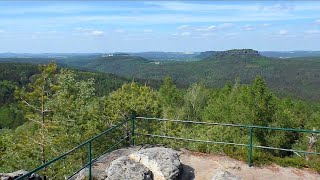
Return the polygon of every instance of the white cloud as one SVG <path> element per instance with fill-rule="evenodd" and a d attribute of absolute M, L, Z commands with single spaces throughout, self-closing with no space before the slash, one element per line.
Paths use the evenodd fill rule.
<path fill-rule="evenodd" d="M 212 25 L 211 26 L 205 27 L 196 28 L 195 30 L 198 31 L 205 32 L 212 31 L 216 29 L 216 26 Z"/>
<path fill-rule="evenodd" d="M 50 24 L 51 26 L 55 26 L 60 25 L 60 26 L 80 24 L 97 23 L 105 25 L 119 25 L 119 23 L 123 24 L 132 25 L 142 25 L 165 24 L 174 24 L 181 23 L 185 24 L 194 23 L 209 23 L 216 22 L 214 23 L 235 22 L 252 22 L 290 20 L 310 19 L 312 15 L 303 15 L 305 14 L 297 15 L 276 13 L 267 14 L 259 12 L 255 13 L 243 13 L 240 15 L 236 15 L 233 13 L 222 13 L 217 15 L 207 14 L 176 14 L 172 13 L 162 14 L 163 13 L 149 15 L 145 14 L 131 15 L 115 15 L 117 14 L 109 15 L 73 15 L 50 17 L 42 17 L 22 18 L 18 18 L 14 20 L 8 17 L 0 17 L 0 21 L 3 26 L 10 26 L 17 25 L 21 26 L 25 25 L 32 26 L 38 26 L 44 24 Z M 186 26 L 182 26 L 181 28 L 186 28 Z M 313 16 L 317 16 L 314 13 Z"/>
<path fill-rule="evenodd" d="M 213 32 L 224 30 L 228 28 L 230 28 L 234 26 L 232 23 L 221 23 L 223 24 L 216 25 L 198 26 L 183 25 L 178 27 L 177 28 L 178 32 L 179 31 L 183 33 L 176 33 L 172 34 L 173 36 L 182 35 L 182 34 L 185 36 L 191 34 L 197 34 L 201 36 L 210 36 L 215 34 Z M 185 33 L 186 32 L 188 33 Z M 200 33 L 202 34 L 199 34 Z"/>
<path fill-rule="evenodd" d="M 190 27 L 189 25 L 182 25 L 178 27 L 177 26 L 177 30 L 184 30 Z"/>
<path fill-rule="evenodd" d="M 289 11 L 294 10 L 295 7 L 293 5 L 285 4 L 272 4 L 274 5 L 270 5 L 260 6 L 260 11 L 279 12 Z"/>
<path fill-rule="evenodd" d="M 96 30 L 88 28 L 79 27 L 75 27 L 77 28 L 74 28 L 74 30 L 82 34 L 90 35 L 95 36 L 103 36 L 105 32 L 100 30 Z"/>
<path fill-rule="evenodd" d="M 37 16 L 27 17 L 19 17 L 14 20 L 9 16 L 0 16 L 0 20 L 1 24 L 28 24 L 32 24 L 36 25 L 41 24 L 59 25 L 83 23 L 90 21 L 100 21 L 97 23 L 110 24 L 117 24 L 121 23 L 128 24 L 170 24 L 179 23 L 183 24 L 207 22 L 243 22 L 288 20 L 319 18 L 318 13 L 294 13 L 297 11 L 320 10 L 320 3 L 316 2 L 301 2 L 255 3 L 238 3 L 234 4 L 212 3 L 180 2 L 155 1 L 153 2 L 145 2 L 145 5 L 140 7 L 122 7 L 118 5 L 107 2 L 102 5 L 68 4 L 62 4 L 56 3 L 49 6 L 39 5 L 32 7 L 27 6 L 6 8 L 0 6 L 0 14 L 10 13 L 23 15 L 26 13 L 41 13 Z M 133 14 L 126 14 L 117 12 L 130 12 L 136 8 L 145 13 Z M 42 13 L 63 13 L 63 16 L 42 16 Z M 97 12 L 96 15 L 85 15 L 85 12 Z M 110 9 L 111 14 L 105 14 Z M 207 10 L 208 13 L 199 13 Z M 290 10 L 290 13 L 283 10 Z M 149 11 L 154 13 L 148 14 Z"/>
<path fill-rule="evenodd" d="M 320 34 L 320 30 L 308 30 L 304 32 L 307 34 Z"/>
<path fill-rule="evenodd" d="M 320 19 L 316 20 L 315 19 L 315 23 L 320 25 Z"/>
<path fill-rule="evenodd" d="M 206 28 L 209 30 L 211 30 L 216 28 L 216 26 L 212 25 Z"/>
<path fill-rule="evenodd" d="M 179 35 L 184 36 L 188 36 L 192 34 L 189 32 L 183 32 Z"/>
<path fill-rule="evenodd" d="M 251 31 L 255 29 L 252 27 L 244 27 L 245 32 L 246 31 Z"/>
<path fill-rule="evenodd" d="M 244 27 L 243 25 L 243 30 L 247 31 L 251 31 L 255 29 L 255 27 L 251 25 L 245 25 Z"/>
<path fill-rule="evenodd" d="M 0 28 L 0 33 L 4 33 L 5 31 L 1 29 Z"/>
<path fill-rule="evenodd" d="M 111 3 L 102 3 L 105 5 L 97 4 L 99 5 L 89 4 L 83 4 L 79 3 L 79 4 L 63 2 L 64 3 L 51 3 L 49 2 L 44 5 L 39 4 L 35 6 L 23 6 L 15 7 L 13 6 L 10 8 L 5 7 L 0 4 L 0 15 L 16 15 L 37 14 L 49 13 L 52 14 L 73 14 L 85 12 L 107 12 L 105 11 L 111 12 L 115 12 L 119 11 L 126 12 L 139 12 L 139 10 L 146 11 L 153 11 L 157 10 L 155 8 L 145 7 L 126 7 L 119 5 L 115 5 Z"/>
<path fill-rule="evenodd" d="M 24 6 L 19 7 L 5 8 L 1 9 L 0 14 L 13 15 L 13 14 L 18 15 L 23 15 L 31 13 L 72 13 L 81 11 L 87 9 L 89 9 L 83 6 L 77 6 L 77 7 L 73 5 L 69 6 L 65 4 L 64 6 L 57 4 L 55 5 L 51 4 L 50 6 L 46 5 L 44 6 L 40 5 L 36 6 L 22 7 Z"/>
<path fill-rule="evenodd" d="M 232 27 L 235 26 L 231 23 L 223 23 L 218 25 L 202 26 L 198 26 L 190 27 L 189 25 L 189 29 L 195 31 L 202 32 L 210 32 L 214 31 L 227 29 Z M 207 33 L 209 34 L 211 33 Z"/>
<path fill-rule="evenodd" d="M 256 3 L 246 4 L 248 3 L 240 4 L 219 4 L 217 3 L 213 4 L 203 3 L 203 4 L 191 2 L 179 2 L 175 1 L 171 2 L 165 1 L 151 1 L 144 4 L 150 5 L 154 8 L 155 7 L 166 10 L 177 11 L 185 11 L 189 12 L 196 11 L 229 11 L 252 12 L 271 12 L 273 13 L 299 11 L 319 11 L 320 9 L 319 2 L 314 1 L 314 2 L 309 1 L 307 2 L 284 2 L 270 3 L 267 5 L 261 5 L 264 3 Z"/>
<path fill-rule="evenodd" d="M 155 2 L 144 2 L 145 6 L 135 7 L 126 7 L 110 3 L 105 3 L 102 5 L 86 4 L 82 4 L 64 3 L 62 4 L 56 3 L 48 5 L 44 5 L 40 4 L 36 6 L 26 6 L 7 8 L 0 8 L 0 14 L 10 15 L 14 14 L 17 15 L 21 15 L 39 13 L 45 13 L 68 14 L 73 14 L 85 12 L 104 12 L 109 11 L 117 12 L 115 11 L 130 12 L 149 11 L 153 12 L 158 11 L 189 11 L 224 11 L 226 10 L 251 12 L 255 11 L 255 12 L 263 10 L 268 11 L 290 9 L 288 5 L 282 4 L 274 4 L 263 6 L 256 4 L 233 4 L 235 5 L 227 4 L 203 4 L 192 2 L 171 2 L 163 1 Z M 302 7 L 302 9 L 313 10 L 319 10 L 316 5 L 312 5 Z M 298 9 L 301 6 L 297 6 Z"/>
<path fill-rule="evenodd" d="M 192 33 L 190 32 L 175 32 L 177 33 L 173 33 L 170 35 L 177 37 L 186 37 L 192 35 Z"/>
<path fill-rule="evenodd" d="M 319 11 L 320 9 L 319 2 L 313 1 L 315 2 L 306 2 L 300 1 L 303 3 L 295 4 L 297 5 L 293 7 L 293 10 L 300 11 Z"/>
<path fill-rule="evenodd" d="M 286 30 L 280 30 L 277 34 L 281 36 L 286 36 L 288 33 L 288 31 Z"/>
<path fill-rule="evenodd" d="M 259 8 L 259 6 L 255 5 L 229 5 L 205 4 L 188 3 L 184 2 L 167 2 L 169 1 L 163 2 L 165 1 L 159 2 L 154 1 L 152 2 L 146 2 L 146 4 L 153 5 L 166 10 L 177 11 L 208 11 L 227 10 L 258 10 Z"/>
<path fill-rule="evenodd" d="M 89 34 L 95 36 L 103 36 L 104 35 L 104 31 L 96 30 L 91 31 Z"/>

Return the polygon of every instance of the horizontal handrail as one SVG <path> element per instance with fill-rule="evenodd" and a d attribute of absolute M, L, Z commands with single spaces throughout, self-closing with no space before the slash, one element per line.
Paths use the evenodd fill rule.
<path fill-rule="evenodd" d="M 306 154 L 313 154 L 320 155 L 320 152 L 311 152 L 299 150 L 291 149 L 280 148 L 265 146 L 257 146 L 253 145 L 253 147 L 258 148 L 266 149 L 277 150 L 283 151 L 294 152 Z"/>
<path fill-rule="evenodd" d="M 218 144 L 224 144 L 231 145 L 244 146 L 248 147 L 250 145 L 246 144 L 231 143 L 229 142 L 214 141 L 206 140 L 201 140 L 186 138 L 177 137 L 171 136 L 167 136 L 152 134 L 138 134 L 141 135 L 153 137 L 165 138 L 169 139 L 182 140 L 188 141 L 199 142 L 209 143 Z"/>
<path fill-rule="evenodd" d="M 82 143 L 76 147 L 57 157 L 38 167 L 27 173 L 22 176 L 18 177 L 17 180 L 22 180 L 27 177 L 28 177 L 34 173 L 42 169 L 59 160 L 65 157 L 70 154 L 76 150 L 93 141 L 103 135 L 107 134 L 120 126 L 131 120 L 129 119 L 126 120 L 110 128 L 95 136 Z M 87 164 L 85 167 L 88 166 Z"/>
<path fill-rule="evenodd" d="M 232 145 L 248 147 L 250 146 L 248 144 L 230 143 L 232 142 L 218 141 L 202 140 L 187 138 L 185 138 L 173 136 L 168 136 L 153 134 L 144 134 L 138 133 L 136 134 L 145 136 L 154 137 L 170 139 L 181 140 L 187 141 L 198 142 L 210 143 L 215 144 L 221 144 Z M 320 152 L 310 152 L 298 150 L 291 149 L 279 148 L 266 146 L 252 145 L 252 147 L 265 149 L 278 150 L 292 152 L 294 152 L 306 154 L 313 154 L 320 155 Z"/>
<path fill-rule="evenodd" d="M 225 123 L 207 122 L 184 120 L 160 118 L 138 117 L 135 118 L 138 119 L 142 120 L 159 121 L 163 121 L 181 123 L 197 124 L 202 125 L 223 126 L 233 127 L 244 128 L 248 128 L 250 133 L 249 138 L 249 143 L 247 144 L 241 144 L 230 142 L 225 142 L 206 140 L 193 139 L 187 138 L 160 135 L 156 134 L 142 134 L 142 135 L 151 137 L 172 139 L 188 141 L 199 142 L 218 144 L 231 145 L 243 146 L 248 148 L 248 164 L 250 168 L 252 165 L 252 149 L 255 148 L 265 149 L 276 150 L 292 152 L 296 153 L 311 154 L 319 155 L 320 153 L 318 152 L 306 151 L 291 149 L 272 147 L 256 145 L 253 144 L 253 130 L 256 129 L 274 130 L 277 131 L 286 131 L 308 133 L 320 133 L 320 131 L 318 130 L 297 129 L 289 128 L 284 128 L 265 126 L 250 125 L 236 124 Z"/>
<path fill-rule="evenodd" d="M 298 132 L 316 133 L 320 133 L 320 130 L 311 130 L 303 129 L 285 128 L 274 127 L 264 126 L 249 125 L 237 124 L 223 123 L 205 122 L 200 121 L 182 120 L 174 120 L 162 118 L 156 118 L 140 117 L 136 117 L 137 119 L 152 120 L 166 121 L 175 122 L 189 123 L 196 124 L 216 125 L 225 126 L 237 127 L 250 128 L 264 129 L 289 131 Z"/>

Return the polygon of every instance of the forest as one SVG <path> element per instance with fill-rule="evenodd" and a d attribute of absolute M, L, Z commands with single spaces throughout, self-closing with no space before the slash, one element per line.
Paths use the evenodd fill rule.
<path fill-rule="evenodd" d="M 271 91 L 280 97 L 285 97 L 290 96 L 296 99 L 306 100 L 315 102 L 320 99 L 320 70 L 320 59 L 316 52 L 310 53 L 306 52 L 301 55 L 311 55 L 306 57 L 296 57 L 292 55 L 300 55 L 302 52 L 289 53 L 294 57 L 282 59 L 277 57 L 270 57 L 264 56 L 265 52 L 260 52 L 250 49 L 236 49 L 225 51 L 209 51 L 191 54 L 165 53 L 154 52 L 144 53 L 132 53 L 122 56 L 121 53 L 116 53 L 112 56 L 100 54 L 65 54 L 49 55 L 36 56 L 27 58 L 17 57 L 8 57 L 0 58 L 0 61 L 5 62 L 47 63 L 53 60 L 61 67 L 65 67 L 87 71 L 110 73 L 129 79 L 143 79 L 157 84 L 163 80 L 167 75 L 171 77 L 176 84 L 178 88 L 187 88 L 194 83 L 203 82 L 206 87 L 213 88 L 222 88 L 227 81 L 234 83 L 236 79 L 240 79 L 242 84 L 249 84 L 254 80 L 257 75 L 261 76 L 266 82 Z M 175 60 L 168 60 L 171 58 L 175 58 Z M 170 58 L 165 60 L 162 58 Z"/>
<path fill-rule="evenodd" d="M 245 84 L 249 84 L 255 79 L 256 75 L 260 75 L 268 84 L 271 90 L 281 97 L 288 96 L 316 101 L 320 99 L 320 93 L 318 89 L 320 88 L 320 57 L 291 58 L 285 59 L 265 57 L 260 55 L 255 50 L 229 50 L 231 51 L 216 52 L 200 54 L 203 59 L 198 61 L 185 62 L 181 61 L 159 61 L 159 64 L 144 58 L 135 56 L 124 56 L 99 58 L 89 62 L 82 66 L 88 69 L 103 72 L 113 73 L 124 77 L 145 78 L 157 80 L 161 80 L 168 75 L 177 83 L 178 87 L 186 88 L 195 83 L 202 81 L 208 87 L 222 87 L 228 81 L 234 82 L 238 78 Z"/>
<path fill-rule="evenodd" d="M 82 142 L 125 119 L 133 112 L 138 116 L 189 120 L 205 122 L 214 122 L 305 129 L 320 129 L 320 102 L 299 99 L 290 97 L 290 93 L 286 96 L 275 93 L 264 76 L 250 74 L 252 80 L 237 76 L 229 82 L 227 78 L 220 78 L 221 84 L 223 80 L 225 85 L 213 87 L 207 85 L 205 81 L 190 80 L 184 87 L 179 87 L 175 82 L 177 76 L 163 69 L 160 71 L 171 76 L 164 76 L 162 80 L 131 79 L 103 73 L 82 71 L 69 68 L 61 67 L 54 63 L 42 64 L 37 65 L 24 63 L 1 63 L 0 70 L 0 128 L 0 172 L 9 172 L 21 169 L 30 170 L 78 145 Z M 205 139 L 209 136 L 217 140 L 222 140 L 230 142 L 247 143 L 248 137 L 248 130 L 223 127 L 214 127 L 178 125 L 173 123 L 165 123 L 160 125 L 140 123 L 140 127 L 147 127 L 151 132 L 181 137 L 196 137 Z M 253 141 L 255 145 L 268 146 L 290 149 L 308 150 L 308 134 L 303 133 L 266 131 L 258 131 L 254 133 Z M 261 164 L 276 163 L 286 166 L 307 167 L 312 168 L 320 172 L 320 158 L 311 154 L 307 162 L 302 154 L 273 150 L 255 150 L 254 159 L 257 165 Z M 158 139 L 152 142 L 168 145 L 175 148 L 186 148 L 197 151 L 210 153 L 223 152 L 237 159 L 246 160 L 247 156 L 247 148 L 180 142 Z M 55 166 L 53 173 L 55 177 L 63 177 L 74 169 L 77 164 L 85 163 L 85 161 L 78 162 L 79 158 L 71 159 Z M 232 64 L 241 64 L 241 66 L 268 67 L 273 70 L 277 65 L 271 66 L 269 60 L 260 57 L 259 62 L 248 58 L 244 64 L 244 59 L 231 61 Z M 182 64 L 174 65 L 176 71 L 187 71 L 191 73 L 199 72 L 199 67 L 205 67 L 206 63 L 219 65 L 224 60 L 218 59 L 205 59 L 202 65 L 193 64 L 193 69 L 182 70 Z M 302 65 L 298 59 L 280 63 L 286 64 L 292 62 L 297 66 Z M 316 72 L 317 67 L 311 67 L 306 59 L 306 65 L 311 68 L 310 75 Z M 193 78 L 192 74 L 179 78 Z M 155 73 L 157 69 L 149 70 L 150 73 Z M 150 140 L 141 138 L 141 143 Z M 302 75 L 308 72 L 300 71 Z M 316 143 L 316 150 L 320 145 Z M 143 63 L 149 62 L 143 59 Z M 137 76 L 147 78 L 148 76 Z"/>

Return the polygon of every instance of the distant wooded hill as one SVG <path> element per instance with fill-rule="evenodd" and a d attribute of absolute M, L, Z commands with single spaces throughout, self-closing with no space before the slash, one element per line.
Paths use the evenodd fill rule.
<path fill-rule="evenodd" d="M 90 62 L 84 66 L 89 69 L 104 72 L 114 73 L 121 76 L 139 78 L 143 78 L 159 80 L 163 79 L 167 75 L 171 76 L 176 82 L 182 86 L 188 86 L 193 83 L 203 81 L 208 87 L 220 87 L 224 85 L 226 81 L 234 81 L 238 78 L 243 83 L 250 83 L 257 75 L 261 75 L 266 81 L 269 87 L 278 93 L 283 95 L 287 95 L 315 100 L 320 100 L 320 58 L 316 57 L 296 58 L 284 59 L 263 57 L 255 53 L 246 56 L 242 55 L 237 56 L 234 54 L 227 54 L 208 57 L 201 61 L 187 62 L 168 62 L 154 63 L 143 58 L 134 56 L 97 58 L 99 59 Z"/>
<path fill-rule="evenodd" d="M 316 101 L 320 99 L 320 57 L 311 57 L 289 58 L 284 59 L 267 57 L 261 55 L 262 53 L 249 49 L 238 49 L 227 51 L 210 51 L 199 54 L 197 54 L 197 58 L 202 58 L 202 60 L 189 62 L 181 61 L 152 61 L 143 57 L 130 55 L 122 56 L 101 56 L 96 54 L 92 55 L 73 56 L 68 58 L 55 58 L 55 61 L 65 66 L 69 66 L 87 70 L 111 73 L 128 78 L 155 80 L 159 81 L 163 80 L 165 76 L 171 76 L 179 87 L 187 87 L 193 83 L 201 81 L 210 87 L 221 87 L 228 81 L 234 82 L 237 78 L 243 83 L 251 83 L 258 74 L 265 79 L 268 85 L 272 90 L 280 95 L 287 95 L 300 98 L 304 98 Z M 22 59 L 8 58 L 5 60 L 16 61 L 34 61 L 31 59 Z M 35 62 L 43 61 L 44 58 L 35 58 Z"/>

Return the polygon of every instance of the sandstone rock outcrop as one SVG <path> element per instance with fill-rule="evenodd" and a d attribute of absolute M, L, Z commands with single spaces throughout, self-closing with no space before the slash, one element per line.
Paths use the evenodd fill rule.
<path fill-rule="evenodd" d="M 141 164 L 130 159 L 126 156 L 123 156 L 113 161 L 110 166 L 106 171 L 108 178 L 107 176 L 106 180 L 117 180 L 121 179 L 140 180 L 153 180 L 153 175 L 151 171 L 148 168 Z"/>
<path fill-rule="evenodd" d="M 129 155 L 129 158 L 133 160 L 142 164 L 148 168 L 153 172 L 155 180 L 174 180 L 179 176 L 181 168 L 181 164 L 177 152 L 170 148 L 157 147 L 153 148 L 144 149 L 135 153 Z"/>
<path fill-rule="evenodd" d="M 141 150 L 133 153 L 127 156 L 123 156 L 113 161 L 110 166 L 106 169 L 107 175 L 107 180 L 129 179 L 140 180 L 176 180 L 181 172 L 182 166 L 179 159 L 178 153 L 174 150 L 170 148 L 156 147 Z"/>

